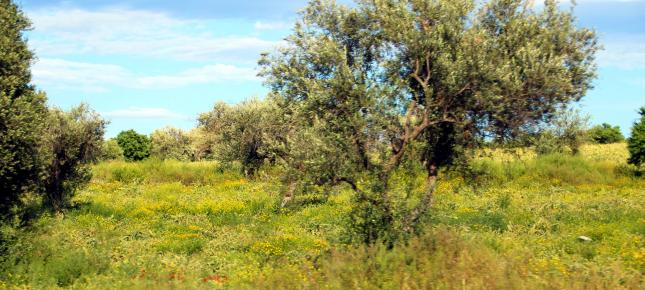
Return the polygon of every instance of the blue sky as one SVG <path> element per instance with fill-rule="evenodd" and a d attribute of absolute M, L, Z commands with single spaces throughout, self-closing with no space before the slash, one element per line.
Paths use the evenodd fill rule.
<path fill-rule="evenodd" d="M 82 102 L 88 103 L 110 121 L 106 137 L 112 137 L 122 130 L 133 129 L 143 133 L 168 125 L 189 129 L 195 126 L 198 113 L 209 111 L 217 100 L 234 103 L 250 97 L 262 97 L 268 90 L 262 86 L 262 80 L 256 77 L 256 60 L 261 52 L 271 50 L 289 33 L 297 11 L 306 4 L 306 0 L 264 1 L 260 0 L 224 1 L 191 0 L 175 1 L 134 0 L 124 1 L 89 0 L 17 0 L 34 24 L 34 30 L 28 33 L 30 45 L 39 57 L 32 69 L 34 83 L 48 93 L 50 105 L 67 108 Z M 619 125 L 626 134 L 637 116 L 637 108 L 645 104 L 645 0 L 578 0 L 576 12 L 580 25 L 597 29 L 605 49 L 598 55 L 599 75 L 594 88 L 581 103 L 582 110 L 591 115 L 592 124 L 606 122 Z"/>

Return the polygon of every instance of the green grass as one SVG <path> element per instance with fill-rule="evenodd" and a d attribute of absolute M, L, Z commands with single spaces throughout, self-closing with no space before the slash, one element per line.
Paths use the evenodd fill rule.
<path fill-rule="evenodd" d="M 4 228 L 2 233 L 8 240 L 0 271 L 0 288 L 35 289 L 69 288 L 76 289 L 260 289 L 269 288 L 306 289 L 324 288 L 329 289 L 482 289 L 642 289 L 645 269 L 645 180 L 616 173 L 624 146 L 587 147 L 580 158 L 558 155 L 523 159 L 480 158 L 474 165 L 480 175 L 476 179 L 444 178 L 439 185 L 429 225 L 421 236 L 389 250 L 379 246 L 357 247 L 342 244 L 344 216 L 350 209 L 351 192 L 341 191 L 322 203 L 316 195 L 302 197 L 287 210 L 278 209 L 281 188 L 274 173 L 269 173 L 254 181 L 245 180 L 234 168 L 224 168 L 216 164 L 149 161 L 138 163 L 113 162 L 95 165 L 93 182 L 74 199 L 75 207 L 63 214 L 42 216 L 26 229 Z M 580 235 L 591 237 L 591 242 L 578 241 Z"/>

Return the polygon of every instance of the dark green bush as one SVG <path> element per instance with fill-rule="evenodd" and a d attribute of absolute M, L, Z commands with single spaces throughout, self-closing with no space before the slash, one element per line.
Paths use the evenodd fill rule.
<path fill-rule="evenodd" d="M 600 144 L 608 144 L 620 142 L 624 141 L 624 136 L 623 136 L 619 126 L 612 126 L 607 123 L 602 123 L 604 124 L 593 126 L 588 132 L 590 139 L 594 142 Z"/>
<path fill-rule="evenodd" d="M 146 135 L 140 134 L 133 130 L 121 131 L 116 138 L 118 144 L 123 151 L 124 156 L 127 161 L 138 161 L 143 160 L 149 157 L 150 153 L 151 141 Z"/>
<path fill-rule="evenodd" d="M 645 107 L 641 107 L 639 112 L 640 116 L 640 120 L 634 123 L 633 128 L 632 126 L 631 136 L 628 140 L 628 148 L 630 155 L 628 162 L 637 166 L 639 166 L 645 162 Z"/>

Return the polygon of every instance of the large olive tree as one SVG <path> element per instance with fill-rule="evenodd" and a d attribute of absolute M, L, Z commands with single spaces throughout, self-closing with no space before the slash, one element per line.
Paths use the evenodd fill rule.
<path fill-rule="evenodd" d="M 39 184 L 39 174 L 41 170 L 41 162 L 38 150 L 45 117 L 47 110 L 45 106 L 46 95 L 36 92 L 31 83 L 30 65 L 34 58 L 33 54 L 28 48 L 23 33 L 30 28 L 30 22 L 15 4 L 9 0 L 0 0 L 0 219 L 10 217 L 12 209 L 19 204 L 21 195 L 28 191 L 35 191 Z"/>
<path fill-rule="evenodd" d="M 271 90 L 270 98 L 282 109 L 282 123 L 290 134 L 280 147 L 286 151 L 284 161 L 291 169 L 285 203 L 299 189 L 309 184 L 330 185 L 348 184 L 356 193 L 356 209 L 352 219 L 360 237 L 365 243 L 379 239 L 393 239 L 416 231 L 420 220 L 429 209 L 439 169 L 450 164 L 464 151 L 486 138 L 512 138 L 523 126 L 548 120 L 558 107 L 580 99 L 588 89 L 595 74 L 594 55 L 597 49 L 597 40 L 593 31 L 577 27 L 571 12 L 559 11 L 555 1 L 546 1 L 543 7 L 534 10 L 532 1 L 496 0 L 485 3 L 472 0 L 364 0 L 351 7 L 336 4 L 332 1 L 314 0 L 306 7 L 284 47 L 261 58 L 262 74 Z M 416 194 L 392 194 L 391 177 L 405 163 L 414 163 L 426 169 L 426 190 Z"/>

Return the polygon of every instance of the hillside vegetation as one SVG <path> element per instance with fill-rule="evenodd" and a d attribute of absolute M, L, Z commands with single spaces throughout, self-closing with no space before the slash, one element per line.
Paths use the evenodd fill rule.
<path fill-rule="evenodd" d="M 241 288 L 340 289 L 478 289 L 482 288 L 581 289 L 642 289 L 645 264 L 645 189 L 645 179 L 629 177 L 623 164 L 627 154 L 625 144 L 585 145 L 580 156 L 554 155 L 535 157 L 526 149 L 521 155 L 494 151 L 482 155 L 473 166 L 478 178 L 465 178 L 446 172 L 438 187 L 429 223 L 421 235 L 397 244 L 391 250 L 382 245 L 358 246 L 345 243 L 344 218 L 351 207 L 352 190 L 340 190 L 327 197 L 318 193 L 300 194 L 288 208 L 279 208 L 281 185 L 273 168 L 262 169 L 254 180 L 248 180 L 235 168 L 223 167 L 213 162 L 144 161 L 140 163 L 110 162 L 95 165 L 93 182 L 73 199 L 73 208 L 61 214 L 45 214 L 22 231 L 6 226 L 4 235 L 12 237 L 3 256 L 0 288 L 33 289 L 73 288 L 108 289 L 237 289 Z M 401 193 L 422 188 L 424 175 L 398 172 L 395 189 Z M 591 241 L 583 241 L 579 236 L 589 237 Z"/>

